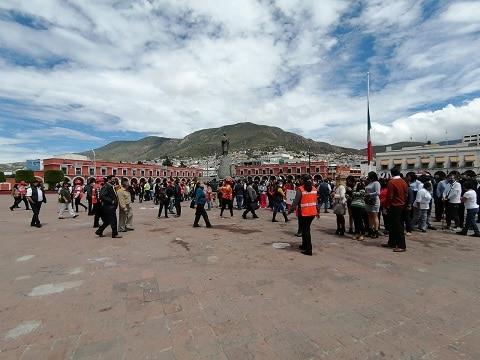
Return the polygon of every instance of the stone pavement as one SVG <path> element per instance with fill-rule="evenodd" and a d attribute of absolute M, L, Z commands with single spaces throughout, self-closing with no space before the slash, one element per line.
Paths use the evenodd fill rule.
<path fill-rule="evenodd" d="M 31 213 L 23 210 L 9 211 L 10 197 L 0 195 L 0 359 L 239 359 L 480 359 L 480 240 L 441 232 L 417 233 L 407 238 L 407 253 L 395 253 L 377 246 L 383 239 L 357 242 L 348 237 L 335 236 L 334 214 L 326 214 L 313 224 L 314 257 L 304 256 L 297 252 L 296 223 L 270 223 L 271 213 L 266 210 L 260 211 L 260 220 L 243 220 L 237 210 L 233 219 L 220 219 L 217 208 L 209 213 L 214 229 L 192 229 L 193 212 L 186 206 L 180 219 L 158 219 L 151 203 L 135 204 L 135 231 L 124 234 L 123 239 L 97 238 L 92 227 L 93 219 L 82 213 L 78 219 L 57 220 L 55 195 L 49 195 L 50 202 L 42 210 L 40 217 L 45 226 L 41 229 L 31 228 L 29 224 Z M 273 249 L 273 242 L 288 242 L 295 246 L 285 249 Z"/>

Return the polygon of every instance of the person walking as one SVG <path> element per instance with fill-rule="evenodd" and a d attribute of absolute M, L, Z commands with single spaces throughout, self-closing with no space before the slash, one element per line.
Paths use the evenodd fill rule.
<path fill-rule="evenodd" d="M 66 210 L 69 213 L 71 218 L 77 218 L 78 216 L 73 209 L 72 202 L 72 195 L 69 188 L 70 184 L 66 181 L 65 181 L 62 186 L 63 187 L 59 190 L 58 205 L 58 219 L 64 219 L 63 214 Z"/>
<path fill-rule="evenodd" d="M 40 228 L 42 227 L 39 217 L 40 212 L 42 204 L 47 202 L 45 194 L 41 181 L 35 178 L 30 187 L 26 191 L 25 195 L 25 199 L 30 205 L 33 213 L 30 226 Z"/>
<path fill-rule="evenodd" d="M 369 227 L 368 236 L 374 238 L 378 238 L 379 221 L 380 201 L 379 194 L 380 196 L 381 186 L 378 180 L 378 175 L 372 171 L 368 173 L 367 178 L 368 184 L 365 188 L 365 210 L 368 215 L 368 223 Z"/>
<path fill-rule="evenodd" d="M 12 211 L 14 211 L 14 208 L 19 208 L 18 204 L 22 201 L 22 199 L 20 193 L 18 189 L 18 185 L 16 184 L 15 184 L 12 189 L 12 190 L 11 194 L 14 200 L 14 201 L 13 205 L 8 208 Z"/>
<path fill-rule="evenodd" d="M 389 239 L 387 244 L 382 244 L 381 247 L 392 248 L 394 252 L 406 252 L 405 232 L 403 216 L 407 205 L 408 189 L 408 185 L 400 176 L 400 170 L 396 167 L 391 169 L 392 177 L 388 183 L 387 187 L 388 191 L 386 206 L 389 217 Z"/>
<path fill-rule="evenodd" d="M 441 222 L 443 217 L 444 209 L 445 204 L 443 200 L 443 193 L 446 187 L 447 181 L 443 172 L 440 172 L 434 176 L 436 184 L 434 189 L 435 219 L 437 222 Z"/>
<path fill-rule="evenodd" d="M 355 230 L 355 234 L 354 239 L 360 241 L 364 240 L 365 229 L 364 225 L 365 209 L 365 188 L 363 182 L 359 181 L 356 185 L 352 193 L 352 197 L 351 208 L 354 224 Z"/>
<path fill-rule="evenodd" d="M 203 217 L 207 228 L 211 228 L 212 226 L 209 220 L 208 214 L 205 209 L 205 205 L 207 201 L 204 187 L 204 183 L 200 181 L 196 185 L 194 193 L 195 199 L 195 208 L 196 206 L 195 217 L 193 227 L 200 227 L 199 222 L 200 218 Z"/>
<path fill-rule="evenodd" d="M 319 185 L 318 188 L 318 204 L 319 210 L 323 204 L 324 208 L 324 213 L 328 213 L 329 201 L 330 194 L 331 192 L 331 188 L 328 182 L 321 180 Z"/>
<path fill-rule="evenodd" d="M 247 215 L 250 211 L 252 214 L 254 219 L 258 218 L 257 214 L 255 212 L 257 208 L 258 210 L 258 200 L 256 191 L 254 190 L 252 180 L 250 179 L 248 183 L 247 190 L 246 204 L 246 208 L 242 215 L 242 219 L 247 219 Z"/>
<path fill-rule="evenodd" d="M 276 216 L 278 212 L 282 213 L 283 216 L 285 220 L 285 222 L 289 222 L 285 206 L 285 194 L 282 187 L 283 183 L 280 181 L 275 185 L 277 186 L 275 191 L 272 197 L 273 205 L 273 211 L 272 222 L 279 222 L 276 220 Z"/>
<path fill-rule="evenodd" d="M 74 183 L 73 195 L 75 207 L 75 212 L 78 213 L 79 211 L 79 206 L 83 207 L 86 212 L 87 212 L 88 208 L 81 201 L 83 197 L 84 193 L 83 191 L 83 187 L 80 181 L 78 180 Z"/>
<path fill-rule="evenodd" d="M 311 234 L 310 228 L 314 218 L 318 216 L 317 199 L 317 190 L 313 185 L 311 177 L 307 175 L 304 179 L 303 183 L 304 184 L 297 188 L 296 196 L 291 208 L 290 212 L 293 212 L 296 207 L 301 214 L 300 223 L 302 238 L 302 243 L 299 248 L 300 248 L 302 254 L 309 256 L 313 255 L 312 249 Z"/>
<path fill-rule="evenodd" d="M 477 202 L 477 194 L 476 189 L 477 185 L 475 181 L 469 180 L 464 183 L 465 194 L 463 194 L 462 201 L 464 204 L 467 214 L 464 226 L 462 230 L 456 233 L 462 235 L 467 235 L 468 230 L 472 229 L 475 233 L 470 236 L 480 237 L 480 232 L 477 225 L 475 219 L 479 211 L 479 206 Z"/>
<path fill-rule="evenodd" d="M 228 206 L 229 211 L 232 218 L 233 216 L 233 194 L 232 189 L 229 182 L 225 180 L 219 190 L 219 191 L 222 195 L 222 205 L 220 213 L 220 217 L 222 217 L 223 213 L 227 206 Z"/>
<path fill-rule="evenodd" d="M 122 179 L 121 186 L 117 192 L 118 202 L 119 208 L 119 212 L 118 231 L 121 232 L 134 231 L 133 224 L 133 211 L 131 203 L 131 198 L 130 194 L 128 190 L 128 179 Z"/>
<path fill-rule="evenodd" d="M 103 223 L 97 230 L 97 231 L 94 233 L 100 237 L 104 237 L 103 231 L 110 225 L 112 232 L 112 238 L 121 238 L 122 236 L 118 235 L 117 222 L 116 210 L 118 206 L 118 200 L 117 195 L 113 186 L 114 184 L 114 178 L 111 174 L 105 178 L 105 182 L 103 186 L 100 191 L 101 215 Z"/>
<path fill-rule="evenodd" d="M 25 210 L 30 210 L 29 202 L 26 197 L 27 197 L 27 192 L 28 190 L 26 182 L 22 180 L 18 185 L 18 191 L 20 195 L 20 202 L 23 201 L 25 205 Z"/>

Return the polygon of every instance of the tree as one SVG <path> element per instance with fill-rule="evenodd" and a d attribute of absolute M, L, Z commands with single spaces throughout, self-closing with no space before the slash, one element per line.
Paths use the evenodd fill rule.
<path fill-rule="evenodd" d="M 173 166 L 173 162 L 170 160 L 168 156 L 166 156 L 166 158 L 162 163 L 163 166 Z"/>
<path fill-rule="evenodd" d="M 49 189 L 53 189 L 57 183 L 62 183 L 65 177 L 64 174 L 62 170 L 46 170 L 44 173 L 44 181 L 49 185 Z"/>
<path fill-rule="evenodd" d="M 34 181 L 35 179 L 34 172 L 31 170 L 17 170 L 15 174 L 15 180 L 17 183 L 21 181 L 26 181 L 24 182 L 30 183 Z"/>
<path fill-rule="evenodd" d="M 0 171 L 0 183 L 4 182 L 6 181 L 5 177 L 4 172 Z"/>

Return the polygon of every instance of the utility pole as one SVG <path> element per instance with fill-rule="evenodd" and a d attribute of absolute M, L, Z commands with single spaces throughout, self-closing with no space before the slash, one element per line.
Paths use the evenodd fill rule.
<path fill-rule="evenodd" d="M 91 150 L 93 154 L 94 172 L 94 176 L 96 176 L 96 155 L 94 149 Z"/>
<path fill-rule="evenodd" d="M 308 147 L 308 174 L 311 174 L 311 156 L 310 147 Z"/>

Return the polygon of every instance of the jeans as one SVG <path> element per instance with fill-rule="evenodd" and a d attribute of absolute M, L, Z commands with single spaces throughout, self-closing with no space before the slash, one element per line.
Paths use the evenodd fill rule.
<path fill-rule="evenodd" d="M 419 229 L 424 230 L 428 229 L 427 228 L 428 209 L 418 209 L 419 213 L 419 219 L 418 224 Z"/>
<path fill-rule="evenodd" d="M 243 205 L 243 195 L 236 195 L 236 201 L 237 209 L 240 210 L 242 209 Z"/>
<path fill-rule="evenodd" d="M 473 229 L 475 234 L 480 234 L 476 221 L 476 217 L 479 211 L 478 207 L 477 209 L 467 209 L 467 214 L 462 232 L 467 233 L 469 229 Z"/>

